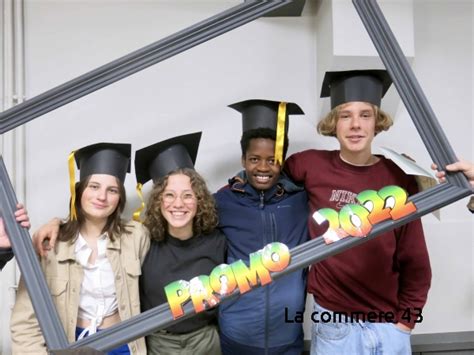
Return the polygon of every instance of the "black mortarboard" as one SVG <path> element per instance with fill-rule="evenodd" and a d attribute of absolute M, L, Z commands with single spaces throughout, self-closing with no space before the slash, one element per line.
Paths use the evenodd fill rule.
<path fill-rule="evenodd" d="M 80 180 L 82 180 L 88 176 L 94 174 L 106 174 L 116 176 L 122 183 L 124 182 L 126 173 L 130 171 L 131 144 L 99 143 L 84 147 L 74 152 L 74 155 L 77 167 L 80 171 Z"/>
<path fill-rule="evenodd" d="M 252 99 L 250 100 L 242 101 L 228 106 L 238 111 L 242 114 L 242 132 L 245 132 L 249 130 L 260 128 L 269 128 L 276 131 L 277 129 L 278 113 L 281 102 L 275 101 L 256 99 Z M 288 115 L 298 114 L 304 114 L 303 110 L 295 103 L 286 103 L 285 126 L 285 132 L 288 132 Z"/>
<path fill-rule="evenodd" d="M 107 174 L 117 177 L 123 184 L 126 173 L 130 171 L 131 144 L 101 143 L 97 144 L 89 145 L 71 153 L 68 158 L 69 178 L 70 190 L 71 194 L 70 209 L 71 220 L 77 219 L 75 203 L 76 194 L 75 193 L 75 183 L 74 160 L 77 166 L 80 171 L 80 181 L 93 174 Z"/>
<path fill-rule="evenodd" d="M 179 168 L 189 168 L 194 169 L 194 163 L 195 163 L 202 132 L 199 132 L 190 134 L 174 137 L 136 151 L 135 158 L 135 171 L 138 184 L 144 184 L 151 179 L 155 181 L 158 179 Z"/>
<path fill-rule="evenodd" d="M 391 78 L 386 70 L 352 70 L 350 71 L 326 72 L 323 82 L 321 92 L 321 97 L 331 97 L 331 109 L 346 102 L 359 101 L 371 103 L 379 107 L 381 103 L 381 99 L 385 94 L 392 82 Z"/>

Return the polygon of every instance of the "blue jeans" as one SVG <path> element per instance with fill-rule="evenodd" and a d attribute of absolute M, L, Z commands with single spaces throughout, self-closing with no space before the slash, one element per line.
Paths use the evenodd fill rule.
<path fill-rule="evenodd" d="M 109 355 L 130 355 L 130 351 L 127 344 L 124 344 L 120 346 L 107 352 L 106 354 Z M 76 326 L 75 338 L 77 339 L 84 329 Z M 101 331 L 103 329 L 97 329 L 97 331 Z"/>
<path fill-rule="evenodd" d="M 392 355 L 407 355 L 411 354 L 410 332 L 401 330 L 392 323 L 376 323 L 357 321 L 351 322 L 350 318 L 345 322 L 333 322 L 336 317 L 332 317 L 331 322 L 322 322 L 320 317 L 322 312 L 334 313 L 322 307 L 315 302 L 314 307 L 314 311 L 319 313 L 314 315 L 312 327 L 311 352 L 312 355 L 354 354 L 361 355 L 379 355 L 383 354 Z M 324 320 L 328 321 L 329 315 L 325 314 Z"/>

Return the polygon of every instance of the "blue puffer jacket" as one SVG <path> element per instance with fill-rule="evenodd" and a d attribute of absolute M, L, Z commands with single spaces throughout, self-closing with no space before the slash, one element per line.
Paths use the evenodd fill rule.
<path fill-rule="evenodd" d="M 269 243 L 278 241 L 287 245 L 290 249 L 308 240 L 307 217 L 308 219 L 307 196 L 303 188 L 297 186 L 286 177 L 280 176 L 279 182 L 271 189 L 264 192 L 255 190 L 246 180 L 245 172 L 241 172 L 237 177 L 229 180 L 229 185 L 223 188 L 215 194 L 219 216 L 219 226 L 227 237 L 228 251 L 228 264 L 240 259 L 248 263 L 248 255 L 260 249 Z M 290 317 L 294 317 L 296 311 L 303 312 L 306 292 L 305 287 L 305 271 L 301 270 L 285 276 L 266 286 L 240 296 L 234 300 L 222 303 L 219 308 L 219 327 L 225 336 L 236 342 L 266 349 L 288 345 L 299 341 L 302 345 L 303 334 L 301 324 L 285 322 L 285 307 Z"/>

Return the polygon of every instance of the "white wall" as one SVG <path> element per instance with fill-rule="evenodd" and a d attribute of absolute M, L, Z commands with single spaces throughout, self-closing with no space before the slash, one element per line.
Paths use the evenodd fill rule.
<path fill-rule="evenodd" d="M 468 0 L 452 1 L 448 2 L 439 0 L 433 1 L 415 1 L 415 29 L 416 51 L 414 69 L 418 79 L 451 144 L 458 156 L 474 161 L 473 128 L 473 49 L 473 2 Z M 431 259 L 433 275 L 432 286 L 425 310 L 426 320 L 419 327 L 419 332 L 461 331 L 474 330 L 474 217 L 465 209 L 468 198 L 441 209 L 441 223 L 429 215 L 423 219 Z M 403 143 L 409 148 L 415 146 L 410 140 Z M 419 160 L 428 163 L 429 159 L 423 158 Z M 402 112 L 400 116 L 405 117 L 406 113 Z"/>
<path fill-rule="evenodd" d="M 321 103 L 317 78 L 316 44 L 325 33 L 317 33 L 316 14 L 319 6 L 317 1 L 308 0 L 302 17 L 260 19 L 165 61 L 26 124 L 27 141 L 27 202 L 33 230 L 53 216 L 64 216 L 67 210 L 68 194 L 67 155 L 71 150 L 99 141 L 132 142 L 134 150 L 173 136 L 203 130 L 203 136 L 196 167 L 206 178 L 212 191 L 225 184 L 227 178 L 240 169 L 239 139 L 241 127 L 239 114 L 225 106 L 247 98 L 265 98 L 297 102 L 304 110 L 307 116 L 292 119 L 290 131 L 290 153 L 311 147 L 331 149 L 335 147 L 335 142 L 317 137 L 314 128 Z M 26 0 L 25 5 L 27 94 L 29 98 L 114 59 L 239 3 L 235 1 L 113 1 Z M 414 70 L 455 151 L 464 158 L 473 160 L 472 93 L 472 2 L 468 0 L 446 1 L 425 0 L 414 2 L 415 55 Z M 416 328 L 418 333 L 474 330 L 473 279 L 473 222 L 463 200 L 443 209 L 441 223 L 429 215 L 423 219 L 433 270 L 433 283 L 424 315 L 426 320 Z M 395 117 L 396 123 L 391 131 L 376 138 L 375 145 L 388 146 L 408 153 L 427 168 L 431 161 L 404 108 L 400 107 Z M 134 178 L 132 174 L 127 182 L 129 203 L 128 214 L 139 204 L 134 192 Z M 2 324 L 6 324 L 6 309 L 1 309 Z"/>

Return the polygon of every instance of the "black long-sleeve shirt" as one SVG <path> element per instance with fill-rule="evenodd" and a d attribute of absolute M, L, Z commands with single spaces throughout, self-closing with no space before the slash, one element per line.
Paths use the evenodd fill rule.
<path fill-rule="evenodd" d="M 163 242 L 152 241 L 150 249 L 142 266 L 142 274 L 140 280 L 140 297 L 142 312 L 167 302 L 164 287 L 171 282 L 179 280 L 188 281 L 192 278 L 201 275 L 208 275 L 216 266 L 225 262 L 226 244 L 226 236 L 217 229 L 207 235 L 198 235 L 186 240 L 181 240 L 168 235 Z M 165 330 L 178 334 L 190 333 L 216 321 L 215 308 L 198 314 L 184 321 L 169 327 Z"/>
<path fill-rule="evenodd" d="M 13 258 L 13 253 L 11 248 L 0 248 L 0 270 L 3 269 L 4 265 L 11 259 Z"/>

